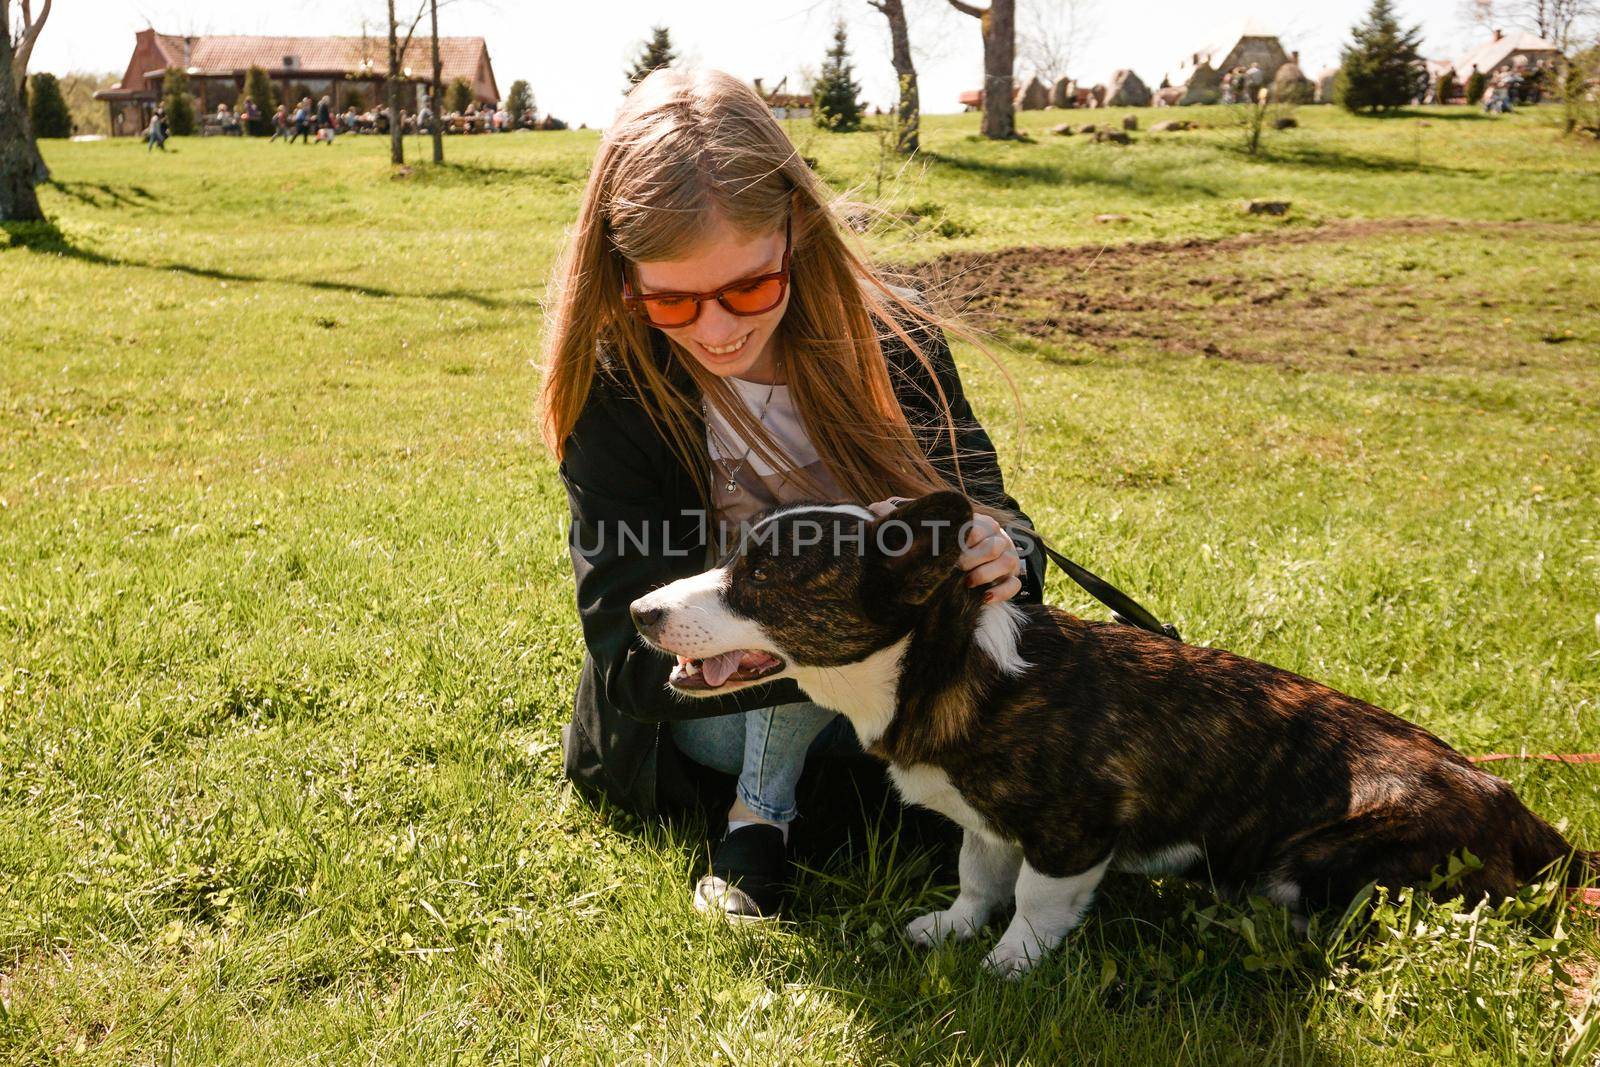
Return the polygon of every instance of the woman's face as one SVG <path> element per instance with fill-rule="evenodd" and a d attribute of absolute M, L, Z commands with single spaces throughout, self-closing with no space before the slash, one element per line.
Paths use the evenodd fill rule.
<path fill-rule="evenodd" d="M 657 291 L 700 292 L 714 291 L 740 279 L 781 270 L 785 241 L 784 229 L 753 238 L 741 235 L 715 216 L 700 244 L 683 258 L 669 260 L 635 262 L 635 279 L 641 293 Z M 716 300 L 704 301 L 698 318 L 688 326 L 660 328 L 711 374 L 757 381 L 774 381 L 775 353 L 772 338 L 788 304 L 790 290 L 786 286 L 782 302 L 769 311 L 753 316 L 733 315 Z"/>

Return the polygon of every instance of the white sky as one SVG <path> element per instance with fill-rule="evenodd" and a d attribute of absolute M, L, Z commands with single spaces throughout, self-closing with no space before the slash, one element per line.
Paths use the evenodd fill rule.
<path fill-rule="evenodd" d="M 441 34 L 484 36 L 502 93 L 517 77 L 529 80 L 540 108 L 573 123 L 606 124 L 619 101 L 625 68 L 654 22 L 667 24 L 680 55 L 744 78 L 762 77 L 770 89 L 782 76 L 819 65 L 838 15 L 848 22 L 857 77 L 869 102 L 888 106 L 895 95 L 885 20 L 863 0 L 623 0 L 540 2 L 511 0 L 453 0 L 440 12 Z M 1184 54 L 1213 43 L 1248 18 L 1278 33 L 1287 49 L 1302 51 L 1302 65 L 1310 76 L 1336 62 L 1340 45 L 1370 0 L 1321 0 L 1313 5 L 1240 0 L 1129 2 L 1125 0 L 1074 0 L 1096 25 L 1071 73 L 1085 83 L 1104 81 L 1114 68 L 1131 67 L 1153 88 Z M 282 0 L 264 5 L 208 0 L 57 0 L 33 56 L 33 71 L 123 71 L 132 50 L 134 32 L 149 25 L 170 33 L 361 34 L 364 20 L 370 32 L 382 33 L 383 0 Z M 943 0 L 905 0 L 925 112 L 958 112 L 957 93 L 981 84 L 981 45 L 977 21 L 954 12 Z M 1421 23 L 1429 57 L 1452 57 L 1487 35 L 1466 23 L 1461 0 L 1400 0 L 1398 8 L 1406 24 Z M 1061 0 L 1017 0 L 1020 20 L 1062 8 Z M 418 0 L 396 0 L 397 10 L 415 9 Z"/>

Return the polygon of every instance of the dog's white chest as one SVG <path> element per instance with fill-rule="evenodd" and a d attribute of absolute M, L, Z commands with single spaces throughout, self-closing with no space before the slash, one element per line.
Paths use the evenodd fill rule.
<path fill-rule="evenodd" d="M 939 768 L 924 764 L 905 766 L 893 763 L 889 767 L 890 777 L 903 799 L 908 803 L 920 805 L 945 815 L 965 829 L 997 840 L 1001 837 L 990 825 L 961 795 L 951 782 L 946 772 Z"/>

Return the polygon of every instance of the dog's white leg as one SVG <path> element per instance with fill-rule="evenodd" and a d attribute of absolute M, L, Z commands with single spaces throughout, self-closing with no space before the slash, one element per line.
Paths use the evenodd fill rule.
<path fill-rule="evenodd" d="M 985 957 L 984 965 L 996 975 L 1007 978 L 1018 977 L 1034 966 L 1079 923 L 1107 869 L 1110 856 L 1080 874 L 1061 878 L 1047 877 L 1024 861 L 1016 884 L 1017 908 L 1015 916 L 993 950 Z"/>
<path fill-rule="evenodd" d="M 962 940 L 972 937 L 988 920 L 994 909 L 1006 903 L 1015 893 L 1022 854 L 1019 847 L 969 830 L 964 830 L 959 862 L 960 885 L 958 895 L 948 910 L 930 912 L 912 921 L 907 928 L 907 935 L 916 944 L 935 945 L 950 937 Z"/>

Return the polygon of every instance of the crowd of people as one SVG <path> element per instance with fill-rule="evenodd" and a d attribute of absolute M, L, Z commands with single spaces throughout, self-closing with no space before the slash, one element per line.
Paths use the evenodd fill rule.
<path fill-rule="evenodd" d="M 1254 101 L 1265 82 L 1265 73 L 1259 65 L 1253 62 L 1248 67 L 1236 66 L 1223 75 L 1220 83 L 1221 103 L 1226 104 L 1244 103 Z"/>
<path fill-rule="evenodd" d="M 350 134 L 389 134 L 390 127 L 389 111 L 384 108 L 361 109 L 352 103 L 341 113 L 335 113 L 329 94 L 314 103 L 308 95 L 294 105 L 279 104 L 271 117 L 270 141 L 332 144 L 335 136 Z M 531 106 L 514 116 L 503 104 L 497 107 L 471 102 L 465 110 L 446 112 L 439 121 L 443 133 L 464 134 L 507 132 L 520 129 L 545 130 L 565 129 L 567 124 L 550 116 L 539 118 Z M 237 109 L 221 102 L 209 124 L 220 134 L 241 136 L 257 127 L 263 115 L 254 101 L 246 98 Z M 147 150 L 164 149 L 171 132 L 164 104 L 155 106 L 145 132 Z M 418 115 L 402 109 L 399 115 L 403 134 L 432 134 L 435 116 L 425 102 Z"/>
<path fill-rule="evenodd" d="M 325 95 L 314 104 L 307 96 L 291 109 L 288 104 L 280 105 L 273 114 L 271 140 L 332 143 L 335 136 L 353 134 L 389 134 L 391 116 L 386 108 L 362 109 L 353 104 L 337 114 L 333 109 L 331 98 Z M 564 124 L 547 117 L 541 122 L 531 106 L 515 116 L 503 106 L 494 107 L 473 102 L 465 110 L 446 112 L 440 120 L 441 131 L 451 134 L 507 132 L 517 129 L 542 129 L 563 128 Z M 435 120 L 432 111 L 425 102 L 418 114 L 402 108 L 398 117 L 404 134 L 432 133 Z M 224 104 L 219 110 L 219 117 L 226 108 Z"/>
<path fill-rule="evenodd" d="M 1491 77 L 1486 86 L 1482 102 L 1485 111 L 1492 113 L 1510 113 L 1515 105 L 1540 103 L 1546 88 L 1554 85 L 1558 74 L 1553 63 L 1548 59 L 1530 64 L 1525 57 L 1518 56 L 1514 62 Z"/>

